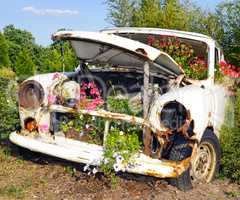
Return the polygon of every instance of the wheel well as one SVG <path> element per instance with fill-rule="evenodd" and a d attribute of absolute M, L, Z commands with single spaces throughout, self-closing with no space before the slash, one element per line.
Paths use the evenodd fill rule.
<path fill-rule="evenodd" d="M 205 130 L 204 132 L 208 131 L 206 130 L 212 130 L 210 131 L 214 132 L 214 128 L 212 126 L 208 126 Z"/>

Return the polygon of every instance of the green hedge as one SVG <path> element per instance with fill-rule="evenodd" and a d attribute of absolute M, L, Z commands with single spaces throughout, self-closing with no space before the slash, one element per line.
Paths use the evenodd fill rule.
<path fill-rule="evenodd" d="M 17 101 L 17 83 L 15 79 L 15 74 L 10 69 L 6 68 L 2 68 L 1 70 L 0 68 L 0 139 L 8 136 L 8 135 L 11 131 L 15 130 L 19 123 L 19 119 Z"/>
<path fill-rule="evenodd" d="M 223 175 L 239 183 L 240 183 L 240 89 L 238 89 L 235 97 L 229 101 L 229 106 L 228 104 L 225 122 L 223 126 L 222 127 L 220 135 L 220 139 L 222 150 L 222 159 L 221 161 L 222 165 L 222 169 Z"/>

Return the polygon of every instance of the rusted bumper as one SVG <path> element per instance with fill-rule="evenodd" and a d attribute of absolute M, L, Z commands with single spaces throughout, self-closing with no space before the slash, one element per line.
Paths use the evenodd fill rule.
<path fill-rule="evenodd" d="M 100 165 L 103 158 L 103 147 L 96 145 L 70 139 L 58 136 L 54 138 L 45 135 L 31 136 L 33 135 L 25 136 L 15 132 L 10 134 L 10 140 L 14 143 L 18 145 L 36 152 L 40 152 L 49 155 L 57 157 L 74 162 L 83 163 L 96 166 Z M 120 171 L 146 175 L 163 178 L 170 178 L 177 177 L 183 173 L 190 165 L 190 157 L 182 161 L 174 161 L 154 159 L 140 152 L 132 156 L 128 161 L 124 161 L 118 164 L 118 170 Z"/>

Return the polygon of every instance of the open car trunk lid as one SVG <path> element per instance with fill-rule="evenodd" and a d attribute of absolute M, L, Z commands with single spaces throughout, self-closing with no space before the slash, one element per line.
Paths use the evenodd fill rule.
<path fill-rule="evenodd" d="M 150 64 L 150 71 L 153 73 L 159 73 L 176 77 L 177 76 L 184 73 L 182 69 L 178 65 L 169 55 L 157 49 L 143 43 L 119 36 L 111 34 L 95 32 L 69 31 L 61 31 L 56 33 L 52 35 L 53 40 L 69 40 L 78 58 L 83 61 L 96 65 L 102 64 L 109 65 L 115 67 L 123 67 L 132 68 L 143 69 L 144 62 L 148 61 Z"/>

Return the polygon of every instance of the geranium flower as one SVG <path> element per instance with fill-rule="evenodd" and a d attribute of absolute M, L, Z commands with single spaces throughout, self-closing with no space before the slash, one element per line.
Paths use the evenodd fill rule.
<path fill-rule="evenodd" d="M 51 94 L 49 94 L 47 98 L 48 100 L 48 104 L 50 105 L 55 103 L 56 101 L 56 96 L 55 96 Z"/>
<path fill-rule="evenodd" d="M 219 62 L 221 73 L 222 71 L 222 74 L 229 76 L 233 78 L 240 78 L 240 71 L 239 73 L 240 68 L 233 65 L 229 64 L 225 61 L 221 61 Z"/>
<path fill-rule="evenodd" d="M 151 36 L 148 36 L 147 40 L 147 44 L 150 45 L 151 45 L 155 42 L 155 38 L 154 37 L 150 35 Z"/>

